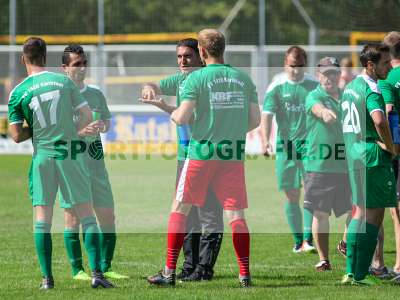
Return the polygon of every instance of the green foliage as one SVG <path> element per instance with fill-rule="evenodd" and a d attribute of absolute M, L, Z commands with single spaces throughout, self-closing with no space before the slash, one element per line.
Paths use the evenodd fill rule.
<path fill-rule="evenodd" d="M 204 0 L 200 1 L 178 0 L 105 0 L 105 32 L 114 34 L 197 31 L 206 27 L 220 27 L 237 0 Z M 400 2 L 396 0 L 320 0 L 316 1 L 306 0 L 300 0 L 302 4 L 318 28 L 320 44 L 347 44 L 350 31 L 389 31 L 399 29 L 400 21 L 398 14 L 400 7 Z M 97 34 L 97 0 L 17 0 L 17 30 L 19 34 Z M 267 44 L 306 44 L 308 40 L 308 27 L 291 0 L 266 0 L 266 36 Z M 258 0 L 248 0 L 232 23 L 228 32 L 229 42 L 233 44 L 258 44 Z M 8 34 L 8 6 L 9 0 L 0 0 L 0 34 Z"/>

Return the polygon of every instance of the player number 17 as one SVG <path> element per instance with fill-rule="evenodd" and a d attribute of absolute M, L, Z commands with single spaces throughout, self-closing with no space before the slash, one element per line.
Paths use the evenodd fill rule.
<path fill-rule="evenodd" d="M 55 90 L 53 91 L 47 92 L 34 97 L 32 99 L 29 105 L 30 108 L 34 111 L 36 115 L 41 128 L 43 128 L 47 127 L 47 123 L 44 116 L 43 111 L 41 107 L 41 103 L 45 103 L 46 102 L 51 101 L 49 113 L 50 113 L 50 125 L 55 125 L 57 120 L 57 107 L 60 97 L 60 90 Z"/>

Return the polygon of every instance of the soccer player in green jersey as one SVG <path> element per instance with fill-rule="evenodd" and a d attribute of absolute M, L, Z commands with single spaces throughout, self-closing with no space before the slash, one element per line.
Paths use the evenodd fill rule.
<path fill-rule="evenodd" d="M 394 32 L 387 33 L 383 41 L 390 48 L 392 69 L 390 71 L 386 79 L 378 81 L 378 85 L 382 93 L 383 99 L 384 99 L 387 113 L 393 111 L 400 112 L 400 32 Z M 383 246 L 384 242 L 383 225 L 379 235 L 377 249 L 371 264 L 370 273 L 380 278 L 389 278 L 395 275 L 394 281 L 400 281 L 400 219 L 399 206 L 390 209 L 394 227 L 396 247 L 396 262 L 391 273 L 384 264 Z M 393 160 L 393 166 L 396 182 L 398 181 L 398 166 L 399 162 L 397 158 Z M 399 200 L 399 195 L 397 192 L 397 196 Z"/>
<path fill-rule="evenodd" d="M 342 128 L 340 120 L 340 99 L 342 93 L 338 86 L 340 75 L 340 65 L 335 57 L 325 57 L 318 63 L 318 76 L 320 84 L 317 88 L 309 93 L 306 99 L 307 125 L 306 154 L 304 162 L 306 172 L 305 181 L 305 187 L 304 206 L 313 212 L 313 221 L 312 228 L 315 244 L 319 255 L 320 261 L 315 267 L 317 271 L 324 271 L 331 270 L 329 258 L 329 219 L 332 209 L 337 217 L 347 213 L 349 221 L 351 217 L 351 193 L 348 179 Z"/>
<path fill-rule="evenodd" d="M 383 220 L 386 207 L 393 207 L 397 206 L 395 179 L 392 164 L 392 158 L 396 153 L 385 112 L 385 103 L 378 85 L 378 79 L 385 79 L 391 67 L 390 62 L 389 48 L 381 44 L 368 44 L 363 49 L 360 56 L 360 60 L 365 72 L 349 83 L 344 91 L 341 103 L 341 114 L 349 175 L 352 193 L 352 200 L 355 207 L 355 212 L 348 228 L 347 241 L 346 273 L 342 279 L 342 283 L 364 284 L 369 285 L 377 283 L 373 278 L 367 274 L 376 247 L 378 232 Z"/>
<path fill-rule="evenodd" d="M 307 209 L 303 209 L 303 217 L 299 206 L 301 182 L 304 172 L 302 157 L 304 153 L 303 145 L 306 137 L 306 123 L 305 100 L 309 92 L 315 89 L 318 84 L 317 81 L 304 74 L 304 68 L 306 65 L 306 52 L 301 48 L 297 46 L 292 46 L 286 51 L 284 64 L 285 66 L 285 76 L 281 76 L 276 80 L 271 83 L 267 90 L 264 103 L 261 120 L 261 125 L 263 145 L 263 150 L 266 154 L 272 150 L 272 146 L 269 141 L 271 132 L 273 116 L 275 115 L 278 127 L 278 131 L 276 151 L 276 173 L 278 180 L 278 188 L 284 192 L 286 198 L 285 205 L 285 214 L 294 238 L 295 244 L 293 248 L 293 252 L 298 253 L 302 251 L 308 252 L 315 251 L 312 242 L 311 223 L 312 225 L 312 213 Z"/>
<path fill-rule="evenodd" d="M 104 95 L 97 87 L 90 85 L 86 85 L 84 82 L 86 74 L 87 62 L 86 54 L 81 46 L 72 44 L 66 47 L 62 57 L 62 67 L 69 78 L 71 78 L 78 87 L 82 96 L 88 104 L 90 108 L 95 114 L 99 114 L 99 119 L 94 121 L 94 125 L 100 129 L 96 132 L 91 132 L 91 128 L 84 128 L 88 136 L 84 139 L 87 149 L 96 145 L 96 151 L 92 152 L 88 151 L 85 156 L 85 160 L 88 170 L 88 174 L 95 212 L 99 222 L 101 233 L 100 232 L 101 254 L 101 270 L 106 278 L 115 279 L 125 279 L 130 277 L 117 273 L 111 269 L 111 262 L 113 258 L 116 244 L 116 237 L 114 207 L 114 203 L 112 191 L 103 157 L 103 152 L 101 140 L 99 132 L 104 133 L 109 130 L 111 116 Z M 90 280 L 89 276 L 84 270 L 82 262 L 82 255 L 79 236 L 79 219 L 74 211 L 68 203 L 62 201 L 61 206 L 64 210 L 64 218 L 65 222 L 64 239 L 66 249 L 72 268 L 73 279 L 80 280 Z M 96 156 L 100 153 L 99 157 Z"/>
<path fill-rule="evenodd" d="M 250 244 L 250 237 L 243 210 L 247 207 L 247 197 L 244 176 L 244 152 L 246 140 L 246 133 L 259 125 L 260 115 L 256 89 L 250 78 L 244 73 L 224 63 L 225 38 L 221 32 L 213 29 L 204 29 L 198 33 L 199 53 L 207 66 L 191 73 L 186 80 L 180 94 L 181 104 L 171 115 L 171 119 L 179 125 L 188 123 L 193 119 L 193 131 L 190 139 L 188 153 L 179 181 L 169 220 L 168 227 L 167 255 L 165 268 L 159 273 L 148 278 L 150 284 L 171 286 L 175 284 L 175 272 L 177 260 L 184 241 L 186 219 L 193 205 L 202 207 L 205 202 L 208 189 L 212 189 L 226 212 L 232 229 L 233 244 L 239 267 L 239 282 L 242 287 L 250 287 L 250 271 L 249 266 Z"/>
<path fill-rule="evenodd" d="M 182 272 L 176 277 L 183 281 L 211 280 L 214 273 L 213 268 L 216 262 L 222 242 L 223 232 L 223 210 L 212 191 L 208 191 L 207 200 L 204 206 L 200 208 L 193 207 L 187 219 L 186 229 L 188 233 L 185 236 L 183 247 L 184 259 Z M 176 49 L 177 61 L 179 68 L 179 72 L 160 81 L 160 84 L 148 83 L 143 86 L 141 102 L 154 105 L 170 115 L 180 104 L 180 92 L 186 79 L 190 73 L 203 66 L 198 50 L 198 43 L 196 39 L 188 38 L 178 42 Z M 189 141 L 191 128 L 189 124 L 185 124 L 177 127 L 178 147 L 176 185 L 181 174 L 187 154 L 187 146 Z M 176 106 L 165 103 L 160 95 L 176 96 Z"/>
<path fill-rule="evenodd" d="M 92 287 L 101 286 L 107 288 L 114 286 L 104 278 L 100 268 L 100 248 L 98 227 L 92 206 L 88 178 L 85 172 L 83 157 L 76 153 L 78 138 L 78 134 L 84 134 L 82 129 L 94 124 L 89 124 L 92 119 L 91 113 L 87 104 L 81 96 L 75 84 L 66 76 L 45 70 L 46 56 L 46 45 L 43 39 L 32 37 L 24 42 L 22 59 L 29 76 L 10 92 L 9 109 L 10 134 L 17 143 L 32 138 L 34 151 L 29 176 L 29 187 L 35 214 L 34 237 L 36 250 L 43 277 L 41 289 L 50 289 L 54 287 L 54 282 L 51 264 L 52 260 L 52 251 L 51 228 L 54 202 L 58 189 L 65 202 L 70 204 L 80 221 L 85 237 L 85 246 L 89 259 L 89 263 L 92 274 Z M 73 121 L 73 116 L 75 109 L 79 114 L 81 118 L 76 127 Z M 28 123 L 29 127 L 23 127 L 24 120 Z"/>

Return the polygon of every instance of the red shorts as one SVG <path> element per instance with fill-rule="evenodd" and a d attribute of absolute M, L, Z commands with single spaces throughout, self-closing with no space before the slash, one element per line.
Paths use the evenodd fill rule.
<path fill-rule="evenodd" d="M 209 188 L 213 191 L 222 206 L 226 210 L 238 210 L 248 208 L 244 171 L 244 161 L 194 160 L 187 159 L 182 170 L 179 180 L 176 192 L 176 200 L 180 202 L 187 203 L 197 206 L 202 207 L 206 200 L 207 193 Z"/>

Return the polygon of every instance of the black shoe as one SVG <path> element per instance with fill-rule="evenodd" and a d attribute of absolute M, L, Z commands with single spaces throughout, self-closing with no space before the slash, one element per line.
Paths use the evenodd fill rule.
<path fill-rule="evenodd" d="M 247 288 L 251 287 L 251 277 L 249 276 L 239 276 L 239 283 L 242 288 Z"/>
<path fill-rule="evenodd" d="M 105 288 L 114 288 L 115 286 L 110 282 L 106 279 L 104 277 L 103 273 L 99 272 L 93 272 L 92 274 L 91 287 L 94 288 L 98 288 L 99 286 Z"/>
<path fill-rule="evenodd" d="M 176 279 L 181 280 L 183 280 L 188 277 L 193 273 L 193 269 L 187 270 L 189 269 L 182 269 L 182 272 L 177 275 L 176 274 Z"/>
<path fill-rule="evenodd" d="M 212 280 L 214 272 L 211 270 L 205 270 L 201 268 L 197 267 L 193 273 L 191 275 L 181 279 L 181 281 L 193 281 Z"/>
<path fill-rule="evenodd" d="M 40 289 L 44 290 L 53 289 L 54 287 L 54 281 L 53 277 L 44 277 L 43 276 L 42 281 L 40 285 Z"/>
<path fill-rule="evenodd" d="M 176 277 L 175 273 L 173 273 L 169 275 L 168 276 L 163 274 L 163 271 L 159 271 L 156 275 L 147 277 L 147 280 L 150 284 L 162 286 L 175 286 Z"/>

